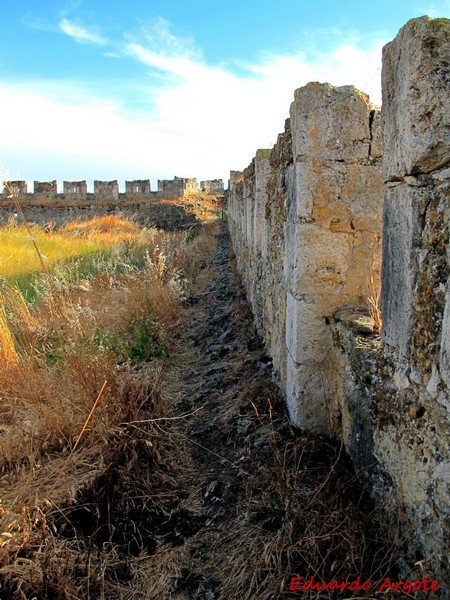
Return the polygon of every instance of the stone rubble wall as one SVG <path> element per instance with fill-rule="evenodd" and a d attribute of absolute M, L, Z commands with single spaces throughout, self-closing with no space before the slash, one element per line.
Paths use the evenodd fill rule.
<path fill-rule="evenodd" d="M 119 185 L 117 180 L 109 181 L 94 180 L 94 193 L 87 193 L 87 180 L 73 181 L 63 181 L 63 194 L 57 194 L 57 181 L 34 181 L 34 193 L 28 192 L 27 182 L 22 180 L 12 181 L 5 181 L 3 185 L 3 191 L 0 195 L 0 201 L 7 201 L 11 193 L 19 193 L 28 204 L 39 200 L 58 201 L 64 200 L 68 202 L 83 201 L 87 199 L 102 201 L 107 200 L 118 201 L 116 200 L 130 199 L 134 197 L 171 199 L 199 193 L 200 189 L 196 178 L 184 178 L 176 177 L 172 180 L 158 180 L 158 191 L 152 193 L 150 179 L 125 181 L 126 194 L 119 193 Z M 202 192 L 220 195 L 224 194 L 223 179 L 201 181 Z"/>
<path fill-rule="evenodd" d="M 373 109 L 365 95 L 349 86 L 339 88 L 312 83 L 296 91 L 285 130 L 272 151 L 259 151 L 244 173 L 232 172 L 229 193 L 229 224 L 233 245 L 259 330 L 264 338 L 293 423 L 303 429 L 327 433 L 342 440 L 360 478 L 365 480 L 394 530 L 399 530 L 403 541 L 403 557 L 398 564 L 404 577 L 439 579 L 442 598 L 448 598 L 450 575 L 450 395 L 450 251 L 449 247 L 450 163 L 450 20 L 424 17 L 408 22 L 383 52 L 383 113 Z M 366 300 L 377 295 L 381 267 L 381 305 L 383 325 L 381 335 L 375 335 Z"/>
<path fill-rule="evenodd" d="M 446 582 L 450 583 L 450 437 L 449 432 L 450 410 L 450 247 L 450 20 L 421 18 L 408 22 L 383 52 L 383 174 L 386 184 L 383 221 L 382 311 L 383 315 L 382 337 L 386 358 L 390 364 L 394 383 L 393 398 L 400 412 L 393 412 L 392 419 L 375 437 L 379 460 L 387 467 L 396 488 L 401 490 L 400 500 L 418 545 L 424 554 L 433 555 L 436 563 L 446 567 Z"/>
<path fill-rule="evenodd" d="M 44 226 L 52 225 L 58 227 L 75 220 L 89 220 L 97 217 L 114 215 L 128 219 L 143 227 L 152 227 L 169 230 L 187 228 L 198 222 L 193 213 L 187 212 L 183 206 L 167 203 L 146 203 L 113 204 L 92 204 L 61 206 L 43 206 L 37 205 L 23 206 L 23 210 L 28 222 Z M 12 220 L 20 223 L 20 218 L 14 206 L 0 207 L 0 224 L 5 224 Z"/>

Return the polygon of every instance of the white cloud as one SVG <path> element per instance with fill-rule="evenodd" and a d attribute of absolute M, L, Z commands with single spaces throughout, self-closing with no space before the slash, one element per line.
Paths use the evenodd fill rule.
<path fill-rule="evenodd" d="M 330 53 L 300 53 L 288 56 L 267 56 L 251 64 L 240 64 L 239 69 L 229 66 L 208 64 L 190 38 L 178 39 L 170 33 L 166 22 L 159 20 L 152 29 L 144 30 L 142 39 L 127 40 L 120 49 L 123 54 L 149 68 L 148 77 L 140 79 L 137 91 L 147 109 L 138 112 L 127 108 L 118 93 L 116 102 L 91 94 L 77 82 L 61 84 L 44 82 L 36 86 L 0 85 L 0 113 L 12 116 L 0 131 L 0 157 L 12 173 L 19 169 L 23 179 L 107 179 L 166 178 L 175 175 L 200 178 L 228 178 L 229 170 L 246 168 L 258 148 L 272 146 L 283 129 L 295 89 L 311 81 L 329 82 L 333 85 L 352 84 L 370 94 L 372 101 L 380 103 L 381 40 L 359 49 L 357 42 L 337 45 Z M 90 43 L 101 42 L 84 28 L 72 29 L 68 35 Z"/>
<path fill-rule="evenodd" d="M 61 31 L 73 39 L 78 43 L 92 44 L 97 45 L 104 45 L 108 42 L 99 34 L 95 28 L 82 26 L 70 21 L 66 18 L 62 18 L 59 23 L 59 30 Z"/>

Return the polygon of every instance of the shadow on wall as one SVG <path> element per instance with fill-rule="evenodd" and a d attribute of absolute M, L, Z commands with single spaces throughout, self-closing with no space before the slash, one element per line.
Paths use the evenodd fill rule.
<path fill-rule="evenodd" d="M 416 560 L 426 560 L 426 573 L 440 580 L 443 598 L 448 596 L 450 545 L 450 449 L 449 436 L 450 398 L 449 182 L 450 148 L 449 140 L 450 20 L 424 17 L 409 21 L 383 50 L 383 114 L 372 106 L 368 97 L 353 87 L 311 83 L 296 91 L 285 128 L 272 150 L 259 150 L 245 172 L 231 172 L 229 191 L 229 226 L 237 259 L 258 326 L 271 355 L 292 422 L 299 428 L 324 432 L 343 441 L 361 477 L 370 485 L 373 495 L 405 536 L 405 576 L 413 576 Z M 380 336 L 374 334 L 367 298 L 376 298 L 381 271 L 383 328 Z"/>

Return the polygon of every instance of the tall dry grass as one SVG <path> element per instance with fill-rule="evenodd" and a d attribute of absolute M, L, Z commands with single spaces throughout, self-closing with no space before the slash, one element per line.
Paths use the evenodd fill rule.
<path fill-rule="evenodd" d="M 77 276 L 88 276 L 95 275 L 107 270 L 125 270 L 135 267 L 142 267 L 145 261 L 144 252 L 157 234 L 155 229 L 141 229 L 133 223 L 116 216 L 106 216 L 84 221 L 71 223 L 57 230 L 29 225 L 26 221 L 20 224 L 14 221 L 0 228 L 0 277 L 11 283 L 17 283 L 30 299 L 40 294 L 37 288 L 43 284 L 39 274 L 45 272 L 72 283 Z"/>
<path fill-rule="evenodd" d="M 110 503 L 131 510 L 136 492 L 156 499 L 174 486 L 171 473 L 177 469 L 167 435 L 163 435 L 157 421 L 172 416 L 172 399 L 166 397 L 164 381 L 177 354 L 176 333 L 183 305 L 201 264 L 214 248 L 214 238 L 205 230 L 195 238 L 184 233 L 140 232 L 132 224 L 105 219 L 89 224 L 75 224 L 45 238 L 52 244 L 62 236 L 68 245 L 79 239 L 84 243 L 105 238 L 114 250 L 93 273 L 71 273 L 69 278 L 62 267 L 39 276 L 40 298 L 31 307 L 18 287 L 3 281 L 0 296 L 0 470 L 1 481 L 0 528 L 0 588 L 12 597 L 67 598 L 101 597 L 117 561 L 121 570 L 124 560 L 108 541 L 114 536 L 115 524 L 107 521 Z M 145 482 L 133 479 L 134 464 L 149 464 Z"/>

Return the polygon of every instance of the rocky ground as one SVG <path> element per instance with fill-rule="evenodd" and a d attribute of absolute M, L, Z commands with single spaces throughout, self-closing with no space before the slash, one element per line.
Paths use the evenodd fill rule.
<path fill-rule="evenodd" d="M 187 299 L 193 305 L 188 324 L 180 334 L 180 346 L 185 350 L 177 374 L 170 383 L 168 393 L 175 399 L 179 416 L 172 421 L 169 434 L 176 449 L 178 467 L 173 474 L 176 491 L 160 509 L 164 517 L 156 520 L 157 508 L 146 505 L 145 510 L 152 518 L 148 529 L 154 544 L 151 555 L 134 578 L 135 592 L 127 597 L 164 598 L 193 598 L 207 600 L 232 600 L 290 598 L 376 598 L 372 591 L 290 591 L 291 577 L 315 578 L 315 582 L 369 580 L 374 591 L 377 583 L 392 572 L 392 546 L 379 532 L 370 503 L 359 487 L 341 446 L 325 438 L 296 432 L 290 427 L 272 375 L 271 363 L 254 328 L 251 314 L 229 250 L 227 233 L 223 229 L 218 238 L 218 250 L 213 260 L 214 280 L 206 291 Z"/>

